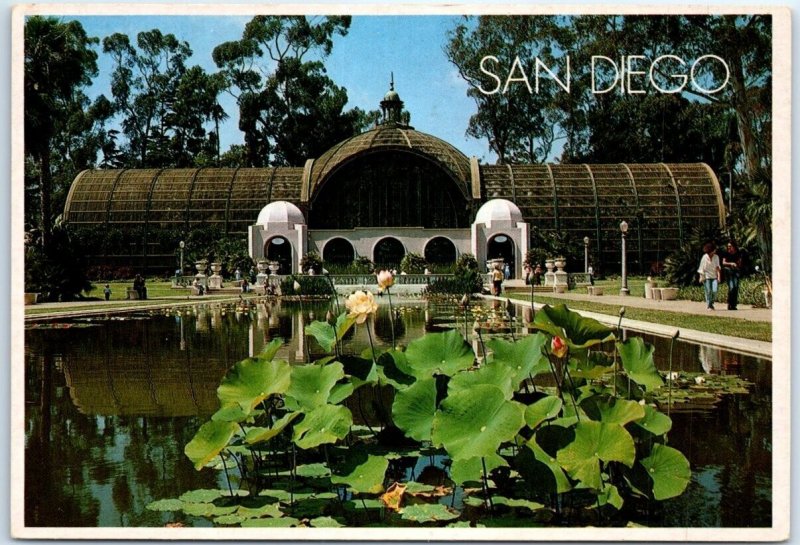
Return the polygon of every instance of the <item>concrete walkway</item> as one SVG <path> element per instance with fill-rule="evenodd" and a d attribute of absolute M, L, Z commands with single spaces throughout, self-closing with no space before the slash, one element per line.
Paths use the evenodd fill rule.
<path fill-rule="evenodd" d="M 751 321 L 772 322 L 772 309 L 754 308 L 748 305 L 739 305 L 737 311 L 729 311 L 724 304 L 717 304 L 714 311 L 707 310 L 705 303 L 681 300 L 663 301 L 648 299 L 641 297 L 613 295 L 593 296 L 575 292 L 561 294 L 536 292 L 534 300 L 537 311 L 542 305 L 536 302 L 536 296 L 549 297 L 562 300 L 569 306 L 569 301 L 583 301 L 620 307 L 658 310 L 706 316 L 736 318 Z M 660 336 L 671 337 L 679 330 L 680 339 L 698 344 L 712 345 L 724 349 L 759 357 L 772 358 L 772 343 L 726 335 L 717 334 L 673 326 L 634 320 L 623 318 L 622 327 Z M 606 325 L 616 327 L 619 321 L 619 316 L 575 309 L 575 311 L 587 317 L 595 319 Z M 523 287 L 516 289 L 512 288 L 501 297 L 482 296 L 487 299 L 505 301 L 512 294 L 527 296 L 530 292 Z M 741 327 L 741 322 L 737 322 L 735 327 Z M 520 305 L 525 302 L 516 300 Z"/>

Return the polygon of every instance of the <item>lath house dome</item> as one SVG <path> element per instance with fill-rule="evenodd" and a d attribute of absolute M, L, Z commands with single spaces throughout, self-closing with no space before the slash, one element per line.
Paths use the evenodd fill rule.
<path fill-rule="evenodd" d="M 515 223 L 524 221 L 523 216 L 518 206 L 509 200 L 503 199 L 492 199 L 480 207 L 475 219 L 475 223 L 482 224 L 490 224 L 497 221 L 502 221 Z"/>
<path fill-rule="evenodd" d="M 265 226 L 272 224 L 304 224 L 305 220 L 302 211 L 294 204 L 284 201 L 275 201 L 265 206 L 260 212 L 257 219 L 257 224 Z"/>
<path fill-rule="evenodd" d="M 405 151 L 426 157 L 446 169 L 458 184 L 464 195 L 469 195 L 470 169 L 469 158 L 452 145 L 436 137 L 402 125 L 388 124 L 378 126 L 366 132 L 339 143 L 314 161 L 310 178 L 310 194 L 314 194 L 317 189 L 338 169 L 356 158 L 382 151 Z"/>

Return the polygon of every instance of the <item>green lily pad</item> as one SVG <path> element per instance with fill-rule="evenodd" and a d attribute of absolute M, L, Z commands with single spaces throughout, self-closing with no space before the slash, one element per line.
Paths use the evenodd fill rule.
<path fill-rule="evenodd" d="M 302 421 L 294 426 L 293 440 L 297 446 L 303 449 L 308 449 L 326 443 L 334 443 L 346 436 L 353 422 L 351 412 L 346 407 L 339 405 L 323 405 L 312 410 L 305 415 Z"/>
<path fill-rule="evenodd" d="M 337 382 L 344 377 L 344 366 L 337 362 L 322 366 L 313 364 L 293 366 L 291 370 L 291 384 L 286 393 L 297 401 L 304 413 L 328 402 L 331 390 Z"/>
<path fill-rule="evenodd" d="M 357 388 L 365 384 L 373 384 L 378 382 L 378 373 L 375 364 L 371 358 L 368 359 L 354 356 L 343 356 L 338 360 L 344 365 L 344 373 L 349 377 L 355 388 Z"/>
<path fill-rule="evenodd" d="M 670 417 L 649 405 L 644 405 L 644 417 L 636 422 L 636 424 L 651 433 L 658 436 L 668 433 L 672 426 L 672 421 Z"/>
<path fill-rule="evenodd" d="M 262 350 L 258 355 L 258 359 L 265 361 L 272 361 L 274 357 L 284 342 L 282 338 L 275 338 L 268 343 Z"/>
<path fill-rule="evenodd" d="M 303 413 L 295 412 L 285 414 L 282 418 L 281 418 L 273 423 L 272 427 L 268 428 L 258 427 L 249 428 L 245 436 L 245 441 L 251 445 L 267 441 L 278 435 L 296 418 Z"/>
<path fill-rule="evenodd" d="M 585 404 L 590 407 L 582 406 L 590 415 L 596 410 L 599 416 L 599 420 L 605 423 L 624 425 L 630 422 L 638 420 L 645 416 L 645 412 L 644 407 L 635 401 L 615 398 L 611 397 L 606 399 L 596 397 Z"/>
<path fill-rule="evenodd" d="M 408 506 L 402 509 L 401 519 L 423 523 L 453 520 L 461 517 L 459 512 L 444 505 L 438 504 L 417 504 Z"/>
<path fill-rule="evenodd" d="M 184 453 L 194 464 L 195 469 L 200 470 L 224 449 L 239 428 L 235 423 L 229 422 L 208 421 L 202 425 L 190 442 L 184 447 Z"/>
<path fill-rule="evenodd" d="M 525 445 L 520 451 L 516 459 L 516 466 L 525 480 L 529 483 L 550 492 L 561 493 L 568 492 L 572 488 L 569 480 L 554 455 L 562 441 L 559 436 L 567 434 L 565 429 L 552 426 L 546 430 L 540 429 Z M 554 452 L 552 456 L 538 444 L 539 439 L 543 441 L 548 449 Z"/>
<path fill-rule="evenodd" d="M 598 493 L 597 500 L 597 504 L 602 507 L 602 506 L 609 505 L 618 510 L 622 508 L 624 501 L 615 485 L 605 484 L 602 490 Z"/>
<path fill-rule="evenodd" d="M 281 528 L 293 527 L 297 526 L 301 523 L 298 519 L 290 517 L 283 517 L 279 518 L 263 518 L 247 519 L 241 523 L 241 527 L 258 527 Z"/>
<path fill-rule="evenodd" d="M 534 335 L 528 335 L 514 342 L 507 341 L 500 339 L 492 339 L 486 342 L 486 348 L 492 352 L 492 361 L 500 363 L 507 366 L 515 372 L 514 383 L 515 389 L 524 380 L 530 376 L 536 376 L 550 371 L 549 363 L 542 350 L 547 341 L 545 334 L 538 333 Z"/>
<path fill-rule="evenodd" d="M 335 519 L 326 515 L 325 517 L 318 517 L 310 520 L 309 523 L 311 527 L 324 528 L 343 527 L 345 526 Z"/>
<path fill-rule="evenodd" d="M 278 504 L 265 502 L 264 504 L 256 507 L 241 506 L 237 509 L 236 514 L 244 519 L 266 517 L 278 518 L 284 516 Z"/>
<path fill-rule="evenodd" d="M 635 448 L 633 440 L 629 433 L 620 424 L 609 424 L 591 421 L 580 421 L 575 427 L 575 437 L 573 442 L 557 452 L 557 460 L 570 476 L 582 482 L 585 486 L 597 490 L 602 488 L 600 462 L 618 461 L 629 467 L 633 465 L 635 458 Z"/>
<path fill-rule="evenodd" d="M 353 450 L 347 458 L 343 467 L 337 468 L 337 472 L 331 478 L 331 483 L 345 485 L 357 493 L 365 493 L 374 494 L 382 492 L 385 475 L 389 462 L 385 457 L 372 455 L 360 450 Z"/>
<path fill-rule="evenodd" d="M 306 326 L 304 331 L 306 335 L 313 336 L 322 349 L 329 353 L 333 351 L 337 340 L 335 327 L 324 321 L 313 321 L 312 323 Z"/>
<path fill-rule="evenodd" d="M 534 512 L 546 507 L 543 504 L 525 499 L 509 498 L 502 496 L 492 496 L 492 503 L 495 505 L 502 505 L 514 508 L 524 508 Z"/>
<path fill-rule="evenodd" d="M 688 461 L 682 453 L 674 448 L 659 444 L 654 444 L 650 456 L 640 461 L 653 481 L 653 495 L 656 500 L 663 500 L 677 496 L 683 493 L 691 478 L 691 469 Z"/>
<path fill-rule="evenodd" d="M 547 396 L 526 407 L 525 414 L 525 420 L 528 426 L 532 429 L 536 429 L 537 426 L 546 420 L 554 418 L 559 414 L 563 405 L 562 400 L 556 396 Z"/>
<path fill-rule="evenodd" d="M 323 463 L 311 463 L 309 464 L 298 465 L 295 470 L 296 475 L 302 477 L 323 477 L 332 475 L 330 469 Z"/>
<path fill-rule="evenodd" d="M 569 310 L 566 305 L 560 304 L 553 307 L 546 305 L 537 312 L 534 320 L 533 327 L 544 331 L 553 336 L 565 337 L 570 349 L 583 349 L 610 340 L 614 338 L 614 330 L 591 318 L 585 317 L 576 312 Z"/>
<path fill-rule="evenodd" d="M 476 456 L 488 456 L 496 452 L 502 442 L 512 440 L 524 424 L 524 406 L 518 402 L 506 400 L 504 394 L 499 388 L 489 385 L 478 385 L 468 390 L 459 392 L 449 396 L 443 400 L 434 416 L 432 438 L 434 444 L 443 446 L 453 460 L 472 458 Z"/>
<path fill-rule="evenodd" d="M 243 422 L 250 418 L 252 413 L 251 411 L 246 411 L 237 403 L 230 403 L 220 408 L 217 412 L 212 415 L 211 420 L 238 423 Z"/>
<path fill-rule="evenodd" d="M 453 330 L 440 333 L 430 333 L 409 343 L 406 352 L 407 361 L 412 374 L 418 378 L 427 378 L 437 374 L 451 376 L 461 370 L 471 367 L 475 360 L 475 355 L 470 345 L 463 339 L 458 331 Z"/>
<path fill-rule="evenodd" d="M 401 390 L 409 386 L 415 381 L 415 377 L 411 374 L 405 353 L 399 350 L 387 350 L 378 357 L 377 362 L 378 365 L 377 370 L 379 379 L 382 384 L 388 384 L 392 386 L 397 390 Z"/>
<path fill-rule="evenodd" d="M 341 340 L 344 336 L 355 323 L 356 319 L 355 317 L 351 316 L 347 312 L 343 312 L 337 317 L 336 326 L 336 333 L 337 339 Z"/>
<path fill-rule="evenodd" d="M 214 524 L 226 526 L 230 526 L 242 523 L 247 518 L 234 514 L 229 514 L 216 517 L 213 520 Z"/>
<path fill-rule="evenodd" d="M 183 494 L 178 498 L 182 501 L 188 503 L 210 503 L 219 498 L 222 497 L 221 491 L 217 489 L 196 489 Z"/>
<path fill-rule="evenodd" d="M 631 379 L 638 384 L 645 387 L 649 390 L 653 390 L 661 387 L 664 383 L 663 379 L 656 368 L 653 357 L 654 346 L 646 343 L 639 337 L 632 337 L 626 341 L 617 345 L 623 367 Z"/>
<path fill-rule="evenodd" d="M 245 412 L 249 412 L 261 401 L 274 394 L 284 394 L 289 389 L 291 378 L 291 369 L 288 363 L 284 361 L 267 361 L 257 358 L 248 358 L 239 362 L 226 374 L 217 390 L 218 398 L 223 406 L 232 403 L 238 403 Z"/>
<path fill-rule="evenodd" d="M 337 383 L 331 390 L 328 402 L 331 404 L 338 404 L 340 403 L 352 395 L 355 390 L 353 382 L 349 381 Z"/>
<path fill-rule="evenodd" d="M 418 380 L 406 389 L 396 392 L 392 408 L 392 417 L 395 425 L 403 431 L 407 437 L 420 441 L 429 441 L 431 437 L 431 430 L 436 407 L 436 382 L 432 377 Z"/>
<path fill-rule="evenodd" d="M 154 511 L 161 511 L 170 512 L 181 511 L 185 505 L 183 501 L 174 498 L 172 499 L 165 499 L 154 501 L 146 505 L 146 509 Z"/>
<path fill-rule="evenodd" d="M 510 367 L 499 362 L 491 362 L 476 369 L 471 369 L 459 372 L 452 377 L 448 385 L 448 393 L 451 395 L 460 391 L 468 390 L 477 385 L 482 384 L 489 384 L 497 387 L 503 392 L 506 399 L 510 400 L 513 396 L 514 392 L 519 384 L 516 380 L 516 371 Z"/>
<path fill-rule="evenodd" d="M 460 484 L 470 481 L 477 481 L 482 480 L 484 464 L 485 463 L 487 473 L 498 467 L 507 467 L 508 463 L 505 459 L 497 454 L 493 453 L 483 458 L 479 457 L 474 457 L 466 459 L 454 460 L 452 463 L 450 475 L 452 479 L 455 483 Z"/>
<path fill-rule="evenodd" d="M 202 517 L 215 517 L 229 515 L 236 511 L 237 506 L 218 506 L 212 503 L 185 503 L 183 510 L 187 515 Z"/>

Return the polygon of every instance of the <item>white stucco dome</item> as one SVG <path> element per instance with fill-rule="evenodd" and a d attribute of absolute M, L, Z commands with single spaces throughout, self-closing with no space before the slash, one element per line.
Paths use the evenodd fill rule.
<path fill-rule="evenodd" d="M 475 220 L 475 224 L 488 224 L 500 221 L 516 223 L 524 221 L 521 211 L 513 202 L 503 199 L 492 199 L 482 205 L 477 214 Z"/>
<path fill-rule="evenodd" d="M 305 219 L 300 209 L 294 204 L 284 201 L 275 201 L 265 206 L 260 212 L 257 219 L 257 224 L 265 226 L 271 224 L 305 224 Z"/>

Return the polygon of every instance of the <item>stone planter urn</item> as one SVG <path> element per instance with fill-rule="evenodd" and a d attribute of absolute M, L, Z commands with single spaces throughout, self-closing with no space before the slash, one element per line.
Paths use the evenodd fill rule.
<path fill-rule="evenodd" d="M 257 265 L 258 273 L 256 277 L 256 286 L 266 286 L 269 274 L 268 273 L 268 262 L 265 260 L 258 260 Z"/>
<path fill-rule="evenodd" d="M 221 263 L 216 262 L 212 262 L 210 267 L 213 274 L 208 278 L 208 289 L 222 289 L 222 277 L 219 273 L 221 272 L 222 268 Z"/>
<path fill-rule="evenodd" d="M 551 287 L 555 285 L 555 273 L 553 272 L 554 266 L 554 260 L 551 258 L 545 260 L 545 267 L 547 271 L 544 275 L 545 279 L 544 285 Z"/>
<path fill-rule="evenodd" d="M 280 268 L 280 266 L 279 262 L 275 261 L 270 261 L 268 265 L 269 270 L 271 275 L 276 275 Z"/>
<path fill-rule="evenodd" d="M 208 262 L 205 260 L 200 260 L 194 263 L 197 270 L 199 275 L 205 276 L 205 273 L 208 267 Z"/>
<path fill-rule="evenodd" d="M 554 274 L 555 286 L 562 286 L 560 285 L 568 286 L 568 274 L 564 269 L 566 265 L 566 259 L 563 257 L 557 257 L 554 261 L 554 265 L 557 269 Z"/>
<path fill-rule="evenodd" d="M 32 305 L 37 303 L 38 299 L 39 293 L 35 292 L 27 292 L 25 293 L 24 294 L 24 304 L 27 305 Z"/>
<path fill-rule="evenodd" d="M 647 299 L 654 299 L 653 292 L 653 288 L 657 287 L 657 282 L 653 281 L 651 277 L 647 277 L 647 279 L 644 285 L 644 297 Z"/>

